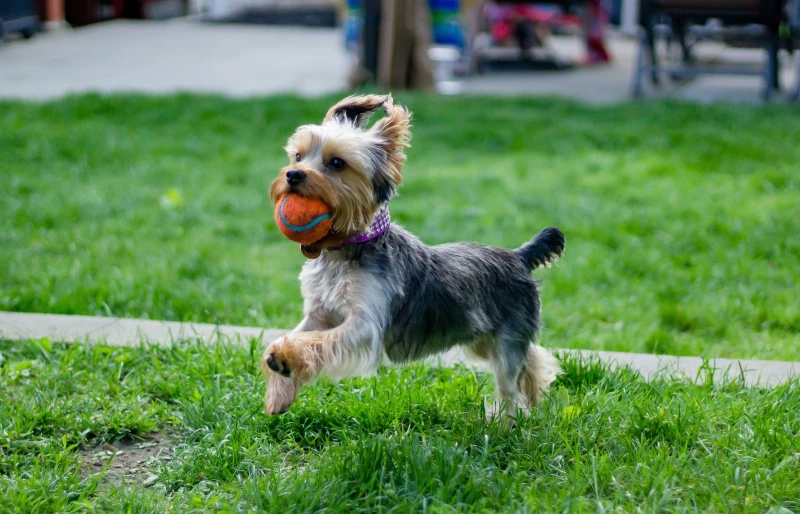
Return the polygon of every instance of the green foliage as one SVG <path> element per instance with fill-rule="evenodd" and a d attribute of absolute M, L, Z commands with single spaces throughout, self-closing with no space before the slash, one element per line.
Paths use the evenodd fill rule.
<path fill-rule="evenodd" d="M 800 384 L 795 381 L 770 390 L 747 388 L 709 372 L 698 386 L 665 377 L 647 382 L 631 371 L 564 357 L 564 371 L 547 403 L 514 426 L 485 419 L 483 402 L 493 388 L 487 376 L 470 370 L 417 367 L 381 370 L 379 377 L 308 387 L 287 415 L 267 418 L 262 411 L 263 381 L 256 366 L 257 348 L 180 343 L 172 347 L 63 346 L 43 341 L 0 343 L 0 512 L 503 512 L 688 511 L 783 512 L 800 510 Z M 542 273 L 546 346 L 786 359 L 800 359 L 798 287 L 800 123 L 795 109 L 782 107 L 708 106 L 658 102 L 595 108 L 562 101 L 398 95 L 415 113 L 414 137 L 401 196 L 392 202 L 392 216 L 431 244 L 464 239 L 514 248 L 547 224 L 561 227 L 569 238 L 563 264 Z M 160 98 L 88 95 L 42 104 L 0 102 L 0 310 L 111 315 L 287 327 L 300 319 L 299 249 L 278 235 L 265 190 L 284 160 L 281 145 L 298 124 L 318 121 L 334 98 L 308 100 L 286 97 L 241 101 L 185 95 Z M 99 443 L 142 438 L 153 431 L 169 435 L 171 459 L 145 463 L 151 478 L 120 483 L 108 471 L 88 470 L 82 450 Z"/>
<path fill-rule="evenodd" d="M 647 382 L 628 369 L 613 370 L 600 362 L 562 356 L 565 371 L 543 406 L 511 428 L 505 421 L 486 421 L 482 402 L 492 391 L 489 377 L 466 368 L 441 369 L 422 366 L 382 369 L 377 378 L 358 378 L 335 384 L 324 381 L 304 390 L 288 414 L 268 418 L 262 411 L 263 380 L 256 364 L 257 348 L 177 342 L 172 348 L 148 347 L 71 346 L 0 341 L 4 362 L 0 370 L 0 388 L 7 399 L 0 404 L 0 512 L 349 512 L 487 512 L 704 511 L 765 512 L 771 508 L 800 509 L 800 383 L 795 381 L 773 389 L 754 389 L 709 373 L 696 385 L 664 377 Z M 153 478 L 115 482 L 108 471 L 90 473 L 79 450 L 103 441 L 146 437 L 152 430 L 171 435 L 170 459 L 144 463 Z"/>
<path fill-rule="evenodd" d="M 796 109 L 787 107 L 715 106 L 662 102 L 641 103 L 598 108 L 549 99 L 463 98 L 398 95 L 414 112 L 414 135 L 401 196 L 392 202 L 392 217 L 432 244 L 464 239 L 515 248 L 546 225 L 560 226 L 568 236 L 566 257 L 559 267 L 536 274 L 544 280 L 545 343 L 549 346 L 723 356 L 800 359 L 800 305 L 796 300 L 800 254 L 800 178 L 798 174 L 800 127 Z M 88 95 L 42 104 L 0 102 L 0 182 L 0 310 L 107 315 L 280 327 L 293 326 L 300 318 L 301 303 L 296 278 L 303 259 L 296 245 L 282 238 L 274 225 L 266 190 L 285 159 L 281 146 L 297 125 L 319 121 L 335 98 L 305 99 L 278 97 L 242 101 L 200 96 L 149 97 Z"/>

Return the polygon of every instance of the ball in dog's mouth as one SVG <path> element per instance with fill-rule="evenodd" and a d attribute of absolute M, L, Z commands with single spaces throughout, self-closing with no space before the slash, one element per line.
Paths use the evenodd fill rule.
<path fill-rule="evenodd" d="M 276 203 L 274 216 L 278 227 L 284 236 L 293 241 L 309 246 L 320 241 L 330 233 L 332 224 L 331 208 L 320 199 L 305 197 L 292 193 L 284 196 Z"/>

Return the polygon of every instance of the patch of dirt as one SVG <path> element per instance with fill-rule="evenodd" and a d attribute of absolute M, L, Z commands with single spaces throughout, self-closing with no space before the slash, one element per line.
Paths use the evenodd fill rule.
<path fill-rule="evenodd" d="M 86 447 L 79 450 L 85 461 L 84 470 L 87 475 L 99 473 L 108 465 L 104 477 L 104 481 L 115 486 L 123 483 L 134 482 L 147 486 L 154 484 L 158 477 L 153 473 L 159 464 L 173 459 L 173 447 L 174 441 L 167 435 L 159 433 L 150 433 L 140 437 L 123 439 L 112 444 L 103 443 L 93 447 Z"/>

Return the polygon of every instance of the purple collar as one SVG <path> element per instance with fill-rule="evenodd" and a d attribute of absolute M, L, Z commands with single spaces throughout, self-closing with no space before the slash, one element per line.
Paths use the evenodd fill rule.
<path fill-rule="evenodd" d="M 376 238 L 387 231 L 391 223 L 388 207 L 384 206 L 379 212 L 370 226 L 366 231 L 357 234 L 346 239 L 338 246 L 328 248 L 328 250 L 339 250 L 343 246 L 363 243 Z"/>

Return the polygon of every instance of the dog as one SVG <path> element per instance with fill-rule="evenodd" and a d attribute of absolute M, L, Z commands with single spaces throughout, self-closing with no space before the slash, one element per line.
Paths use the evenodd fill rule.
<path fill-rule="evenodd" d="M 259 362 L 268 382 L 264 400 L 266 414 L 284 413 L 295 400 L 300 388 L 323 375 L 335 380 L 354 375 L 374 372 L 382 362 L 402 363 L 421 359 L 460 345 L 468 355 L 487 362 L 495 377 L 498 405 L 508 404 L 526 412 L 538 403 L 560 371 L 558 360 L 534 342 L 540 329 L 540 296 L 531 271 L 558 261 L 565 248 L 565 235 L 557 228 L 546 228 L 521 247 L 513 251 L 474 243 L 459 243 L 428 246 L 399 225 L 390 223 L 388 205 L 401 183 L 406 149 L 409 145 L 411 112 L 393 103 L 392 96 L 368 95 L 347 97 L 329 109 L 321 125 L 300 126 L 286 144 L 289 161 L 271 184 L 269 192 L 273 204 L 289 192 L 322 200 L 331 207 L 332 229 L 321 241 L 300 246 L 307 260 L 300 274 L 305 317 L 293 331 L 269 344 Z M 369 116 L 381 108 L 385 115 L 368 129 Z"/>

